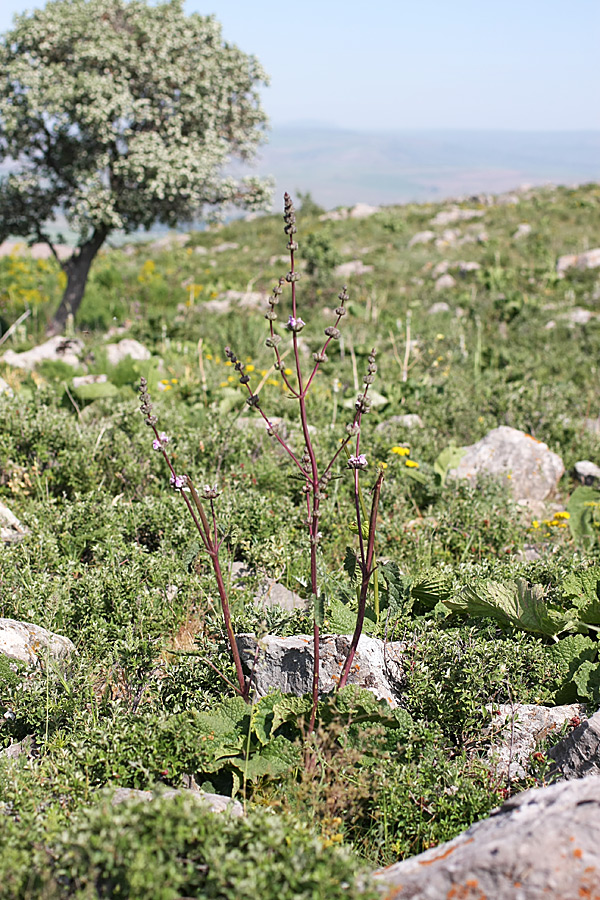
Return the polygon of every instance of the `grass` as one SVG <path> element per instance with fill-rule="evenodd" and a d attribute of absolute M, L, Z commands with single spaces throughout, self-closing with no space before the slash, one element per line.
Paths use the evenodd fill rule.
<path fill-rule="evenodd" d="M 110 398 L 78 396 L 65 365 L 46 363 L 33 373 L 0 365 L 16 397 L 0 397 L 0 497 L 31 530 L 22 543 L 0 548 L 0 615 L 34 622 L 73 639 L 78 651 L 65 670 L 52 665 L 35 672 L 0 664 L 0 748 L 33 734 L 36 750 L 32 760 L 0 761 L 0 840 L 5 849 L 0 866 L 6 896 L 231 896 L 282 896 L 285 871 L 297 896 L 351 896 L 360 866 L 386 864 L 452 837 L 526 783 L 496 783 L 485 766 L 487 702 L 553 702 L 564 692 L 565 667 L 546 638 L 410 600 L 410 585 L 436 574 L 455 592 L 488 579 L 544 584 L 551 603 L 565 603 L 564 583 L 598 562 L 598 544 L 577 545 L 568 528 L 533 526 L 539 515 L 516 505 L 500 484 L 482 481 L 477 488 L 440 479 L 433 464 L 446 446 L 472 443 L 501 423 L 526 431 L 561 455 L 567 468 L 544 519 L 566 508 L 574 486 L 570 472 L 577 459 L 598 460 L 600 436 L 585 424 L 598 416 L 600 319 L 572 326 L 565 317 L 577 306 L 596 311 L 600 296 L 597 270 L 554 275 L 557 256 L 596 247 L 599 187 L 532 189 L 515 205 L 486 206 L 476 224 L 488 240 L 455 246 L 407 245 L 445 205 L 390 207 L 365 220 L 320 223 L 317 209 L 299 213 L 303 343 L 317 351 L 341 290 L 333 266 L 357 258 L 373 271 L 349 278 L 344 331 L 305 400 L 317 460 L 335 455 L 373 346 L 377 346 L 377 401 L 364 421 L 360 449 L 370 460 L 363 487 L 368 507 L 378 465 L 385 473 L 377 523 L 376 556 L 399 567 L 396 595 L 381 584 L 382 620 L 371 632 L 407 641 L 405 707 L 394 721 L 374 710 L 320 707 L 312 739 L 290 716 L 273 735 L 253 730 L 255 719 L 230 717 L 234 696 L 206 660 L 235 682 L 220 614 L 218 582 L 173 492 L 138 409 L 137 384 L 146 377 L 174 465 L 188 470 L 198 485 L 219 482 L 218 515 L 225 580 L 232 560 L 245 563 L 254 574 L 229 594 L 234 629 L 284 635 L 311 631 L 310 616 L 263 609 L 252 602 L 259 582 L 272 576 L 293 589 L 310 574 L 310 543 L 302 522 L 305 496 L 276 445 L 254 421 L 224 346 L 233 347 L 291 447 L 303 449 L 293 404 L 272 366 L 261 311 L 208 312 L 204 305 L 227 290 L 269 292 L 283 272 L 280 217 L 266 217 L 192 235 L 188 246 L 154 251 L 151 246 L 106 251 L 96 262 L 76 327 L 85 344 L 86 371 L 105 374 L 116 390 Z M 0 261 L 0 314 L 4 331 L 29 305 L 34 312 L 3 345 L 18 352 L 39 342 L 61 291 L 57 270 L 24 259 Z M 343 565 L 348 545 L 358 551 L 354 481 L 339 466 L 321 506 L 320 566 L 330 598 L 356 604 Z M 231 794 L 246 776 L 247 821 L 215 823 L 185 799 L 113 810 L 106 799 L 111 786 L 178 787 L 189 773 L 205 787 Z M 149 348 L 152 360 L 107 365 L 104 332 L 117 324 Z M 440 293 L 430 272 L 441 259 L 476 261 L 481 267 Z M 407 413 L 420 415 L 424 427 L 377 429 L 382 421 Z M 225 734 L 228 758 L 246 759 L 243 767 L 220 760 L 211 734 Z M 291 873 L 314 869 L 314 883 L 293 882 Z M 527 238 L 512 239 L 521 221 L 533 225 Z M 536 545 L 541 558 L 529 563 L 521 551 Z M 404 382 L 408 313 L 412 340 Z M 428 314 L 438 299 L 448 303 L 448 312 Z M 221 861 L 213 859 L 212 835 L 217 835 Z M 231 724 L 215 733 L 218 720 L 227 714 Z"/>

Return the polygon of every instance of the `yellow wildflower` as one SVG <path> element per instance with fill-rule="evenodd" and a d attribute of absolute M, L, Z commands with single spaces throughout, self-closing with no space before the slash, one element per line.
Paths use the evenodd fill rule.
<path fill-rule="evenodd" d="M 255 370 L 255 366 L 252 364 L 250 364 L 246 366 L 246 372 L 249 373 L 253 372 Z"/>
<path fill-rule="evenodd" d="M 288 368 L 285 368 L 284 370 L 284 374 L 287 375 L 293 374 L 292 373 L 292 369 Z"/>
<path fill-rule="evenodd" d="M 554 518 L 557 519 L 569 519 L 570 517 L 570 513 L 566 511 L 559 511 L 554 514 Z"/>
<path fill-rule="evenodd" d="M 410 453 L 410 448 L 402 446 L 396 446 L 391 448 L 391 452 L 400 456 L 408 456 Z"/>
<path fill-rule="evenodd" d="M 411 468 L 417 468 L 419 467 L 419 463 L 413 460 L 409 459 L 408 459 L 406 460 L 405 461 L 405 466 Z"/>

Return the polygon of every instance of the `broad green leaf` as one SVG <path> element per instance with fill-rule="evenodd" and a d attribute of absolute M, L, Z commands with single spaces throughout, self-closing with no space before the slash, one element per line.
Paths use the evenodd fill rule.
<path fill-rule="evenodd" d="M 600 625 L 600 567 L 596 566 L 577 573 L 572 571 L 565 579 L 562 586 L 564 596 L 569 599 L 576 611 L 577 618 L 584 623 L 594 625 Z"/>
<path fill-rule="evenodd" d="M 561 611 L 553 608 L 546 602 L 544 586 L 540 585 L 531 585 L 521 579 L 503 584 L 492 581 L 485 582 L 476 588 L 467 585 L 455 596 L 444 601 L 445 605 L 452 611 L 465 613 L 474 616 L 491 616 L 505 625 L 512 625 L 526 631 L 543 634 L 554 638 L 562 632 L 576 627 L 570 612 Z"/>
<path fill-rule="evenodd" d="M 597 659 L 598 645 L 596 640 L 581 634 L 571 634 L 562 638 L 555 644 L 544 648 L 544 651 L 559 668 L 562 682 L 553 697 L 557 704 L 575 702 L 577 698 L 577 690 L 573 678 L 575 673 L 584 661 L 593 662 Z"/>
<path fill-rule="evenodd" d="M 575 541 L 586 548 L 591 549 L 597 540 L 598 532 L 598 525 L 600 525 L 600 492 L 591 487 L 585 486 L 579 486 L 572 494 L 567 505 L 567 510 L 570 516 L 569 521 L 569 528 Z"/>
<path fill-rule="evenodd" d="M 434 471 L 439 477 L 441 486 L 444 485 L 449 471 L 456 468 L 467 451 L 465 447 L 457 447 L 451 444 L 444 449 L 437 457 L 433 465 Z"/>
<path fill-rule="evenodd" d="M 301 696 L 285 695 L 282 694 L 273 707 L 273 718 L 271 728 L 271 735 L 283 724 L 288 722 L 297 725 L 299 719 L 306 716 L 310 713 L 312 706 L 312 698 L 308 695 Z"/>
<path fill-rule="evenodd" d="M 354 583 L 355 579 L 357 563 L 357 555 L 351 547 L 347 546 L 345 552 L 343 567 L 349 577 L 351 582 Z"/>
<path fill-rule="evenodd" d="M 412 467 L 404 467 L 400 470 L 404 476 L 410 479 L 419 483 L 424 484 L 428 482 L 427 476 L 425 475 L 417 469 Z"/>
<path fill-rule="evenodd" d="M 113 397 L 119 393 L 118 388 L 112 383 L 107 381 L 102 383 L 88 384 L 70 388 L 71 392 L 78 399 L 84 401 L 93 401 L 97 399 L 103 399 Z"/>
<path fill-rule="evenodd" d="M 578 695 L 581 699 L 592 701 L 596 706 L 600 700 L 600 664 L 585 660 L 573 675 L 573 680 L 577 688 Z"/>
<path fill-rule="evenodd" d="M 428 608 L 432 609 L 441 601 L 447 599 L 450 595 L 450 586 L 447 578 L 433 573 L 429 573 L 411 586 L 411 593 L 414 599 L 420 601 Z"/>

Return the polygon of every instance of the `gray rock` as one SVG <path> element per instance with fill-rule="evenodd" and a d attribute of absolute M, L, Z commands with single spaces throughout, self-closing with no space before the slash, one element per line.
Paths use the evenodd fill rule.
<path fill-rule="evenodd" d="M 493 708 L 493 720 L 486 733 L 493 738 L 499 737 L 490 749 L 488 755 L 493 764 L 495 772 L 508 780 L 526 777 L 531 756 L 545 739 L 568 723 L 577 722 L 586 717 L 585 708 L 582 704 L 574 704 L 552 707 L 530 704 L 504 704 Z"/>
<path fill-rule="evenodd" d="M 186 233 L 170 233 L 152 242 L 149 249 L 152 252 L 156 251 L 160 252 L 166 249 L 179 246 L 184 246 L 188 242 L 190 235 Z"/>
<path fill-rule="evenodd" d="M 28 351 L 17 353 L 11 350 L 6 351 L 3 357 L 3 361 L 12 366 L 28 370 L 32 370 L 37 365 L 45 360 L 61 361 L 71 366 L 75 367 L 79 365 L 79 358 L 84 348 L 83 342 L 77 339 L 70 339 L 57 335 Z"/>
<path fill-rule="evenodd" d="M 23 662 L 30 665 L 40 666 L 45 660 L 47 656 L 54 660 L 60 660 L 68 658 L 75 650 L 73 643 L 66 637 L 57 635 L 37 625 L 6 618 L 0 618 L 0 653 L 9 658 Z"/>
<path fill-rule="evenodd" d="M 402 415 L 395 415 L 386 420 L 379 423 L 375 429 L 376 433 L 384 433 L 396 432 L 404 429 L 421 428 L 425 426 L 419 414 L 409 413 Z"/>
<path fill-rule="evenodd" d="M 554 761 L 550 775 L 567 779 L 576 779 L 591 776 L 600 776 L 600 710 L 583 722 L 551 749 L 548 755 Z"/>
<path fill-rule="evenodd" d="M 530 235 L 532 231 L 532 226 L 528 223 L 520 223 L 517 228 L 516 232 L 512 236 L 513 240 L 519 240 L 524 238 Z"/>
<path fill-rule="evenodd" d="M 593 418 L 591 417 L 586 417 L 583 423 L 585 430 L 591 433 L 596 435 L 600 434 L 600 417 Z"/>
<path fill-rule="evenodd" d="M 261 583 L 255 598 L 255 602 L 267 608 L 279 607 L 291 612 L 297 609 L 307 609 L 310 602 L 300 597 L 300 595 L 284 586 L 273 579 L 268 579 Z"/>
<path fill-rule="evenodd" d="M 575 268 L 583 270 L 600 267 L 600 248 L 595 248 L 580 254 L 570 254 L 559 257 L 557 263 L 556 270 L 559 275 L 563 275 L 566 270 L 570 268 Z"/>
<path fill-rule="evenodd" d="M 313 637 L 306 635 L 298 635 L 284 638 L 273 635 L 267 635 L 259 640 L 257 653 L 257 640 L 253 634 L 241 634 L 236 637 L 245 672 L 252 676 L 258 697 L 263 696 L 275 689 L 295 695 L 309 693 L 312 688 L 313 660 Z M 402 691 L 404 677 L 401 660 L 405 645 L 401 642 L 386 642 L 363 635 L 360 639 L 349 677 L 348 682 L 368 689 L 379 699 L 384 699 L 393 707 L 397 707 Z M 339 681 L 340 672 L 350 645 L 351 635 L 323 635 L 320 644 L 320 685 L 322 694 L 332 692 Z"/>
<path fill-rule="evenodd" d="M 207 807 L 213 812 L 220 813 L 226 812 L 235 817 L 242 817 L 244 814 L 242 805 L 237 801 L 222 795 L 202 791 L 195 786 L 191 788 L 177 789 L 168 789 L 157 791 L 148 791 L 125 788 L 117 788 L 112 795 L 111 802 L 113 806 L 128 802 L 150 802 L 157 798 L 168 798 L 176 796 L 189 796 L 200 805 Z"/>
<path fill-rule="evenodd" d="M 541 900 L 548 897 L 557 900 L 577 900 L 600 897 L 600 779 L 586 778 L 578 781 L 565 782 L 523 792 L 507 801 L 488 818 L 473 825 L 453 840 L 374 873 L 388 900 L 486 900 Z"/>
<path fill-rule="evenodd" d="M 202 304 L 202 309 L 211 313 L 224 314 L 234 309 L 239 309 L 254 310 L 267 307 L 269 296 L 266 292 L 228 290 L 221 294 L 216 299 L 208 301 Z"/>
<path fill-rule="evenodd" d="M 459 261 L 457 265 L 459 272 L 463 276 L 471 272 L 477 271 L 481 269 L 481 265 L 475 261 Z"/>
<path fill-rule="evenodd" d="M 443 249 L 458 244 L 461 236 L 460 230 L 456 229 L 447 229 L 442 232 L 442 235 L 435 240 L 435 245 L 436 249 Z"/>
<path fill-rule="evenodd" d="M 435 282 L 435 291 L 441 291 L 453 288 L 456 284 L 454 277 L 448 273 L 439 277 Z"/>
<path fill-rule="evenodd" d="M 353 260 L 337 266 L 334 270 L 334 274 L 339 277 L 344 278 L 349 276 L 366 274 L 373 271 L 373 266 L 366 265 L 360 260 Z"/>
<path fill-rule="evenodd" d="M 0 751 L 0 757 L 13 760 L 23 757 L 29 758 L 35 753 L 36 749 L 35 737 L 32 735 L 28 735 L 21 741 L 10 745 L 6 748 Z"/>
<path fill-rule="evenodd" d="M 594 463 L 588 460 L 582 460 L 575 463 L 574 468 L 574 476 L 584 485 L 593 486 L 600 480 L 600 467 Z"/>
<path fill-rule="evenodd" d="M 430 306 L 428 310 L 428 315 L 433 315 L 450 312 L 450 308 L 449 304 L 444 301 L 438 301 Z M 441 276 L 445 278 L 447 277 L 451 278 L 454 283 L 452 276 Z"/>
<path fill-rule="evenodd" d="M 546 445 L 521 431 L 508 426 L 500 426 L 487 434 L 482 440 L 466 448 L 466 452 L 458 466 L 449 473 L 451 477 L 465 478 L 475 483 L 478 476 L 485 474 L 502 478 L 510 488 L 516 500 L 543 500 L 555 489 L 564 471 L 563 460 Z"/>
<path fill-rule="evenodd" d="M 6 394 L 9 397 L 13 397 L 14 393 L 12 389 L 9 385 L 4 379 L 0 377 L 0 395 Z"/>
<path fill-rule="evenodd" d="M 596 315 L 593 311 L 579 307 L 574 307 L 574 308 L 565 313 L 561 314 L 559 318 L 565 321 L 570 325 L 587 325 Z"/>
<path fill-rule="evenodd" d="M 73 377 L 72 382 L 74 388 L 77 388 L 90 385 L 103 383 L 107 382 L 107 374 L 89 374 L 82 376 L 77 376 Z"/>
<path fill-rule="evenodd" d="M 452 264 L 449 260 L 441 260 L 432 268 L 431 274 L 433 278 L 438 278 L 439 276 L 447 273 Z"/>
<path fill-rule="evenodd" d="M 359 202 L 349 210 L 349 218 L 354 219 L 361 219 L 369 217 L 379 212 L 381 207 L 373 206 L 363 202 Z"/>
<path fill-rule="evenodd" d="M 324 213 L 319 216 L 319 221 L 344 221 L 348 218 L 349 214 L 348 208 L 341 207 Z"/>
<path fill-rule="evenodd" d="M 443 226 L 455 223 L 461 221 L 465 221 L 484 216 L 484 210 L 465 209 L 454 206 L 447 210 L 442 210 L 431 220 L 431 224 Z"/>
<path fill-rule="evenodd" d="M 416 233 L 410 240 L 407 246 L 411 247 L 420 244 L 426 244 L 431 242 L 436 237 L 436 233 L 430 230 L 427 230 Z"/>
<path fill-rule="evenodd" d="M 29 533 L 29 529 L 21 523 L 8 507 L 0 500 L 0 541 L 3 543 L 15 543 L 21 540 Z"/>
<path fill-rule="evenodd" d="M 145 361 L 151 359 L 151 352 L 139 342 L 130 338 L 125 338 L 115 344 L 108 344 L 105 348 L 109 365 L 116 365 L 125 359 L 129 357 L 135 360 Z"/>
<path fill-rule="evenodd" d="M 231 251 L 239 249 L 239 244 L 234 242 L 224 242 L 220 244 L 213 247 L 212 250 L 213 253 L 219 253 Z"/>

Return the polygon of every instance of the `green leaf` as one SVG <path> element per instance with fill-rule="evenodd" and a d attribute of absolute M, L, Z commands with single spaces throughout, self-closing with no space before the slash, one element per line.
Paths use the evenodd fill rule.
<path fill-rule="evenodd" d="M 443 576 L 433 573 L 429 573 L 411 586 L 411 593 L 414 599 L 419 601 L 424 604 L 427 608 L 433 609 L 439 602 L 447 599 L 450 595 L 450 587 L 449 580 Z"/>
<path fill-rule="evenodd" d="M 575 627 L 570 611 L 555 610 L 546 602 L 544 586 L 537 584 L 531 585 L 522 579 L 504 584 L 491 581 L 486 582 L 475 588 L 466 585 L 456 596 L 443 601 L 451 611 L 465 613 L 474 616 L 491 616 L 505 625 L 511 625 L 526 631 L 543 634 L 554 638 L 562 632 Z"/>
<path fill-rule="evenodd" d="M 569 527 L 574 540 L 579 544 L 587 549 L 591 549 L 597 540 L 598 530 L 598 524 L 600 524 L 600 493 L 592 487 L 579 486 L 572 494 L 567 505 L 567 510 L 570 514 Z"/>
<path fill-rule="evenodd" d="M 325 613 L 325 594 L 313 595 L 313 609 L 314 619 L 320 629 L 323 625 Z"/>
<path fill-rule="evenodd" d="M 426 475 L 417 469 L 413 467 L 405 467 L 400 470 L 404 476 L 418 483 L 422 484 L 426 484 L 428 480 Z"/>
<path fill-rule="evenodd" d="M 300 718 L 308 715 L 312 708 L 312 698 L 308 695 L 301 696 L 285 695 L 281 694 L 280 697 L 273 707 L 273 718 L 271 728 L 272 735 L 282 724 L 289 723 L 296 725 Z"/>
<path fill-rule="evenodd" d="M 91 401 L 113 397 L 119 393 L 117 386 L 108 381 L 103 383 L 87 384 L 70 388 L 71 393 L 78 399 L 84 401 Z"/>
<path fill-rule="evenodd" d="M 465 447 L 457 447 L 453 443 L 444 449 L 437 457 L 433 465 L 434 471 L 438 476 L 441 485 L 444 486 L 449 471 L 456 468 L 467 451 Z"/>
<path fill-rule="evenodd" d="M 578 695 L 581 699 L 591 701 L 597 705 L 600 701 L 600 664 L 585 660 L 574 674 L 573 680 L 577 688 Z"/>
<path fill-rule="evenodd" d="M 556 643 L 543 649 L 558 668 L 561 683 L 555 694 L 554 699 L 557 704 L 574 702 L 577 698 L 577 690 L 573 679 L 576 672 L 584 661 L 593 662 L 597 659 L 598 643 L 590 637 L 579 634 L 571 634 L 564 637 Z"/>
<path fill-rule="evenodd" d="M 355 582 L 357 562 L 357 555 L 351 547 L 347 546 L 345 552 L 343 567 L 345 571 L 348 575 L 351 582 Z"/>
<path fill-rule="evenodd" d="M 369 524 L 365 522 L 361 522 L 361 529 L 363 540 L 367 540 L 369 536 Z M 351 533 L 358 534 L 358 526 L 356 522 L 351 522 L 348 527 Z"/>
<path fill-rule="evenodd" d="M 564 595 L 571 603 L 577 612 L 577 618 L 586 624 L 595 625 L 600 625 L 600 567 L 596 566 L 578 573 L 572 572 L 566 577 L 562 585 Z"/>

